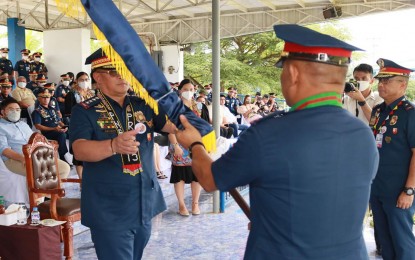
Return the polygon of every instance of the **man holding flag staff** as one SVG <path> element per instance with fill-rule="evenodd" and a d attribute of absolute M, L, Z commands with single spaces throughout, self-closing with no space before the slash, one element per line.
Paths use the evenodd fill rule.
<path fill-rule="evenodd" d="M 177 140 L 193 155 L 192 168 L 204 190 L 211 191 L 218 189 L 225 191 L 244 185 L 250 184 L 251 228 L 245 253 L 245 259 L 306 259 L 325 260 L 334 259 L 351 260 L 368 259 L 362 232 L 362 226 L 369 198 L 370 186 L 377 169 L 378 155 L 373 137 L 369 128 L 342 108 L 341 99 L 351 52 L 359 49 L 334 38 L 297 25 L 275 25 L 274 29 L 278 37 L 286 41 L 278 66 L 282 67 L 281 83 L 284 96 L 291 109 L 288 113 L 276 112 L 260 120 L 241 135 L 233 147 L 217 161 L 212 162 L 201 141 L 200 135 L 184 116 L 180 118 L 185 129 L 176 133 Z"/>

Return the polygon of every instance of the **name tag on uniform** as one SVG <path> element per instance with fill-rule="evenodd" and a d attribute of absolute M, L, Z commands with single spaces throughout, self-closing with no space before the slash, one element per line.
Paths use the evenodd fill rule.
<path fill-rule="evenodd" d="M 382 147 L 383 135 L 384 134 L 378 133 L 376 136 L 376 142 L 377 148 L 381 148 Z"/>

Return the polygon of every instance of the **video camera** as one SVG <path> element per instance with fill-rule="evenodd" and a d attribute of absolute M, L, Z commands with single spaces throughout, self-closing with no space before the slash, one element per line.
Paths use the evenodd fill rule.
<path fill-rule="evenodd" d="M 356 80 L 352 79 L 350 79 L 348 83 L 347 81 L 345 84 L 344 92 L 347 93 L 352 92 L 350 91 L 355 91 L 355 89 L 359 89 L 359 84 Z"/>

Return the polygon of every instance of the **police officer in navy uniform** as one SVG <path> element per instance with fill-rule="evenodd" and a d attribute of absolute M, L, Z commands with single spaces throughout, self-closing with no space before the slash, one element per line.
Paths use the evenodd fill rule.
<path fill-rule="evenodd" d="M 7 57 L 9 50 L 8 48 L 1 48 L 0 51 L 1 55 L 0 60 L 0 70 L 4 72 L 7 72 L 9 76 L 9 81 L 13 83 L 12 84 L 14 83 L 13 78 L 13 66 L 11 61 Z"/>
<path fill-rule="evenodd" d="M 12 86 L 11 82 L 7 79 L 1 79 L 0 82 L 1 91 L 0 96 L 0 103 L 6 99 L 10 97 L 11 97 L 11 92 Z"/>
<path fill-rule="evenodd" d="M 36 83 L 37 75 L 38 75 L 36 71 L 30 71 L 29 74 L 29 80 L 30 80 L 27 84 L 26 88 L 30 89 L 30 90 L 34 91 L 34 89 L 38 87 L 38 84 Z"/>
<path fill-rule="evenodd" d="M 154 131 L 173 133 L 176 128 L 173 124 L 166 120 L 166 116 L 160 106 L 158 116 L 140 97 L 127 95 L 128 85 L 126 81 L 122 79 L 100 48 L 86 59 L 86 64 L 91 64 L 91 75 L 98 88 L 96 96 L 73 107 L 72 111 L 70 129 L 70 138 L 75 158 L 84 162 L 83 166 L 82 191 L 81 200 L 82 224 L 90 227 L 92 240 L 99 259 L 140 259 L 151 234 L 151 219 L 166 209 L 162 193 L 156 177 L 153 158 Z"/>
<path fill-rule="evenodd" d="M 59 109 L 63 117 L 63 121 L 67 124 L 69 124 L 69 117 L 65 116 L 66 115 L 65 108 L 65 99 L 66 95 L 70 92 L 71 89 L 69 85 L 70 85 L 70 79 L 69 75 L 65 73 L 60 76 L 61 78 L 61 84 L 56 88 L 55 93 L 55 97 L 57 102 L 59 106 Z"/>
<path fill-rule="evenodd" d="M 55 96 L 55 84 L 50 82 L 43 85 L 43 86 L 44 89 L 48 90 L 48 91 L 51 95 L 49 105 L 51 107 L 57 111 L 59 117 L 62 119 L 62 114 L 60 110 L 60 107 L 57 100 Z"/>
<path fill-rule="evenodd" d="M 228 94 L 226 97 L 226 101 L 225 105 L 227 106 L 230 111 L 230 112 L 236 116 L 238 115 L 237 112 L 237 107 L 241 105 L 242 105 L 240 100 L 236 97 L 234 96 L 236 89 L 233 87 L 229 87 L 228 90 Z"/>
<path fill-rule="evenodd" d="M 370 201 L 374 219 L 374 223 L 382 250 L 382 257 L 386 260 L 400 260 L 415 259 L 415 238 L 412 231 L 414 210 L 415 166 L 415 106 L 405 98 L 405 92 L 407 88 L 410 74 L 413 70 L 401 66 L 392 61 L 382 58 L 377 61 L 381 71 L 374 77 L 379 80 L 378 87 L 379 95 L 384 99 L 383 103 L 374 107 L 369 123 L 373 130 L 380 157 L 378 172 L 372 186 Z"/>
<path fill-rule="evenodd" d="M 30 80 L 29 75 L 30 70 L 31 72 L 31 65 L 28 59 L 29 53 L 30 55 L 30 50 L 26 49 L 22 49 L 24 50 L 21 50 L 22 58 L 22 60 L 17 61 L 14 67 L 15 74 L 15 78 L 17 78 L 19 76 L 23 76 L 25 77 L 27 82 L 31 81 Z"/>
<path fill-rule="evenodd" d="M 34 86 L 32 91 L 35 96 L 37 97 L 39 93 L 43 90 L 43 86 L 46 85 L 47 81 L 47 77 L 46 77 L 42 74 L 37 74 L 36 80 L 35 81 L 36 85 L 33 84 L 33 86 Z"/>
<path fill-rule="evenodd" d="M 180 116 L 185 130 L 177 132 L 178 141 L 191 152 L 193 159 L 192 168 L 202 186 L 209 192 L 218 189 L 225 191 L 245 184 L 250 184 L 251 227 L 244 259 L 302 259 L 329 260 L 337 259 L 348 260 L 369 259 L 362 233 L 364 218 L 368 203 L 371 183 L 377 170 L 378 154 L 371 131 L 365 124 L 342 109 L 341 98 L 351 54 L 357 48 L 334 38 L 297 25 L 274 25 L 277 36 L 285 41 L 285 46 L 277 66 L 282 66 L 281 82 L 283 95 L 291 108 L 290 112 L 275 112 L 248 128 L 229 151 L 216 161 L 212 161 L 202 145 L 200 135 L 187 121 L 185 117 Z"/>
<path fill-rule="evenodd" d="M 49 105 L 51 96 L 50 92 L 46 89 L 42 89 L 38 95 L 38 103 L 35 108 L 32 114 L 32 120 L 34 125 L 46 138 L 57 141 L 59 145 L 58 150 L 59 156 L 61 160 L 67 162 L 64 156 L 68 151 L 66 143 L 66 138 L 67 126 L 62 122 L 57 110 Z"/>
<path fill-rule="evenodd" d="M 42 56 L 42 53 L 40 52 L 36 52 L 32 54 L 34 61 L 32 62 L 30 67 L 32 71 L 37 71 L 37 72 L 46 76 L 47 76 L 48 70 L 46 66 L 43 62 L 40 61 Z"/>

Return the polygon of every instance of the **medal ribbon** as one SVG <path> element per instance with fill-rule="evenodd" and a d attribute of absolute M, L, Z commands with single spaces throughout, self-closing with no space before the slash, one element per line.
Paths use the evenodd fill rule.
<path fill-rule="evenodd" d="M 395 111 L 399 108 L 398 107 L 402 105 L 405 99 L 403 99 L 393 108 L 386 118 L 385 118 L 380 126 L 378 126 L 380 115 L 380 107 L 377 109 L 376 114 L 376 119 L 375 123 L 373 127 L 373 132 L 375 137 L 378 134 L 380 129 L 385 125 L 387 120 L 393 116 Z"/>
<path fill-rule="evenodd" d="M 333 106 L 342 107 L 341 100 L 341 96 L 339 93 L 333 92 L 325 92 L 315 95 L 311 96 L 301 100 L 295 104 L 290 108 L 290 111 L 293 111 L 307 109 L 322 106 Z"/>
<path fill-rule="evenodd" d="M 118 135 L 122 134 L 125 131 L 133 130 L 137 122 L 136 121 L 134 115 L 134 111 L 130 102 L 127 106 L 126 113 L 126 125 L 127 126 L 123 127 L 121 122 L 118 117 L 113 108 L 105 96 L 99 89 L 96 95 L 101 99 L 101 103 L 106 111 L 108 115 L 115 127 Z M 139 151 L 135 154 L 120 154 L 122 161 L 123 173 L 128 174 L 134 176 L 142 172 L 143 172 Z"/>

